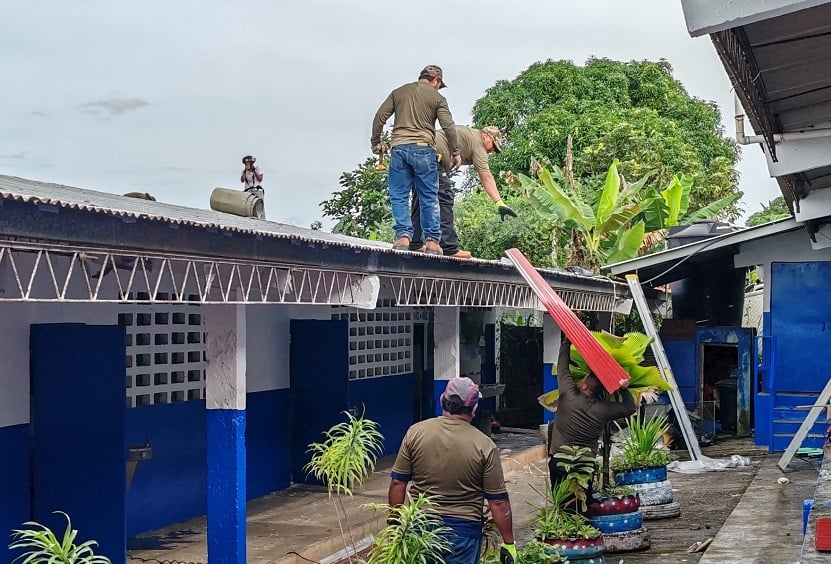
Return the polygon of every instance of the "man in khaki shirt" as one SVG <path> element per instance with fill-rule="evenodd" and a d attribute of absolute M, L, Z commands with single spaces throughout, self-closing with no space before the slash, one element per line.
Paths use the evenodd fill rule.
<path fill-rule="evenodd" d="M 391 138 L 390 165 L 388 181 L 396 241 L 393 248 L 397 250 L 408 250 L 413 237 L 413 228 L 409 210 L 410 195 L 414 188 L 421 205 L 420 220 L 426 242 L 425 253 L 441 255 L 442 251 L 439 245 L 441 234 L 438 199 L 438 166 L 435 145 L 435 122 L 439 122 L 442 128 L 451 131 L 447 136 L 451 167 L 458 167 L 461 161 L 453 120 L 445 98 L 437 91 L 444 86 L 442 68 L 429 64 L 421 72 L 417 82 L 406 84 L 392 91 L 376 112 L 372 126 L 371 145 L 374 153 L 379 154 L 385 151 L 381 136 L 385 122 L 394 114 L 395 118 Z"/>
<path fill-rule="evenodd" d="M 392 507 L 404 504 L 408 482 L 414 496 L 423 493 L 430 496 L 436 512 L 442 519 L 443 525 L 451 529 L 448 538 L 453 548 L 452 553 L 444 555 L 445 564 L 474 564 L 478 562 L 483 528 L 483 500 L 487 500 L 495 524 L 503 540 L 501 562 L 512 563 L 516 558 L 514 543 L 510 500 L 505 485 L 499 452 L 493 441 L 471 424 L 481 395 L 478 386 L 468 377 L 457 377 L 450 379 L 441 397 L 442 415 L 412 425 L 405 435 L 391 473 L 388 501 Z"/>
<path fill-rule="evenodd" d="M 503 202 L 489 167 L 488 157 L 490 153 L 501 152 L 502 134 L 496 126 L 488 126 L 480 129 L 464 126 L 456 126 L 455 130 L 459 145 L 462 165 L 472 165 L 485 191 L 494 203 L 495 207 L 503 220 L 506 215 L 516 217 L 516 213 Z M 436 148 L 444 167 L 440 167 L 438 195 L 440 214 L 441 238 L 440 244 L 444 255 L 462 259 L 471 258 L 471 252 L 459 249 L 453 209 L 454 199 L 453 184 L 451 180 L 450 152 L 447 143 L 447 135 L 443 129 L 436 133 Z M 420 208 L 418 200 L 414 199 L 411 217 L 414 228 L 414 236 L 410 244 L 410 250 L 422 250 L 422 232 L 419 219 Z"/>

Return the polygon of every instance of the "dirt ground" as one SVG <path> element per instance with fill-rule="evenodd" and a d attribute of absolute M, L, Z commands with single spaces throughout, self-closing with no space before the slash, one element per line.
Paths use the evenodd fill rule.
<path fill-rule="evenodd" d="M 698 562 L 703 554 L 688 554 L 687 549 L 693 544 L 715 536 L 737 504 L 758 470 L 758 463 L 748 467 L 716 473 L 694 474 L 670 473 L 669 478 L 673 485 L 674 499 L 681 504 L 681 516 L 677 518 L 645 521 L 645 527 L 649 530 L 652 540 L 651 549 L 635 553 L 610 554 L 605 557 L 610 564 L 627 564 L 665 562 Z M 520 545 L 532 538 L 533 533 L 530 521 L 533 509 L 532 504 L 538 503 L 538 497 L 531 487 L 543 488 L 546 469 L 543 464 L 534 464 L 521 471 L 514 472 L 507 476 L 514 514 L 515 535 Z M 737 454 L 745 455 L 757 462 L 768 452 L 754 447 L 751 440 L 733 439 L 702 449 L 705 455 L 715 458 Z"/>

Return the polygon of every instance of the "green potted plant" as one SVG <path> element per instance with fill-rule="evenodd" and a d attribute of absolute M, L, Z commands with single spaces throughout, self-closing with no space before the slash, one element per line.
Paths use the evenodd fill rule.
<path fill-rule="evenodd" d="M 517 558 L 514 564 L 568 564 L 569 560 L 562 556 L 548 545 L 538 540 L 529 540 L 517 553 Z M 500 554 L 498 549 L 486 551 L 481 560 L 482 564 L 500 564 Z"/>
<path fill-rule="evenodd" d="M 594 468 L 595 462 L 588 449 L 582 448 L 563 447 L 563 451 L 553 455 L 558 467 L 566 472 L 565 478 L 553 488 L 547 487 L 545 493 L 539 492 L 545 502 L 535 510 L 534 529 L 536 539 L 549 546 L 549 551 L 553 550 L 573 563 L 590 562 L 594 563 L 603 562 L 604 545 L 601 531 L 591 525 L 589 518 L 584 514 L 588 511 L 587 492 Z"/>
<path fill-rule="evenodd" d="M 663 443 L 663 437 L 668 430 L 667 417 L 661 413 L 645 421 L 637 414 L 628 418 L 628 436 L 622 445 L 620 453 L 611 460 L 611 467 L 615 473 L 615 482 L 620 485 L 629 485 L 635 488 L 640 498 L 642 512 L 646 519 L 679 516 L 681 507 L 673 501 L 671 484 L 667 478 L 666 466 L 669 461 L 669 454 Z"/>
<path fill-rule="evenodd" d="M 447 536 L 451 529 L 442 525 L 442 519 L 437 515 L 430 512 L 431 503 L 429 497 L 421 493 L 408 504 L 393 508 L 387 504 L 372 503 L 364 505 L 364 508 L 387 511 L 390 524 L 376 536 L 366 560 L 361 560 L 362 564 L 420 564 L 424 562 L 444 562 L 443 556 L 453 550 Z"/>
<path fill-rule="evenodd" d="M 67 524 L 62 539 L 58 539 L 51 529 L 39 523 L 30 521 L 23 524 L 26 529 L 19 529 L 13 530 L 11 535 L 12 541 L 9 546 L 9 550 L 25 550 L 19 555 L 11 562 L 25 564 L 38 564 L 42 563 L 57 564 L 111 564 L 110 559 L 104 556 L 94 554 L 94 548 L 98 545 L 97 541 L 91 540 L 78 544 L 74 543 L 79 531 L 72 529 L 70 517 L 65 512 L 57 511 L 54 513 L 62 515 L 66 518 Z"/>
<path fill-rule="evenodd" d="M 362 416 L 356 417 L 348 412 L 344 412 L 348 420 L 337 424 L 324 433 L 325 441 L 310 444 L 307 451 L 312 453 L 311 459 L 304 467 L 304 471 L 325 483 L 335 510 L 344 547 L 348 551 L 355 552 L 355 540 L 352 536 L 351 528 L 343 501 L 343 495 L 352 496 L 353 489 L 362 487 L 364 481 L 374 469 L 378 458 L 383 453 L 383 436 L 380 432 L 377 423 Z"/>

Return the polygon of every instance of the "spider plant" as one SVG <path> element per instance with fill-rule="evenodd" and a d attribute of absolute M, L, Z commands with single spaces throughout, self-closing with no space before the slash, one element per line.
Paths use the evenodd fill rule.
<path fill-rule="evenodd" d="M 24 549 L 24 553 L 16 557 L 12 562 L 24 564 L 111 564 L 110 559 L 104 556 L 94 554 L 93 548 L 98 545 L 97 541 L 91 540 L 76 545 L 75 540 L 79 531 L 72 529 L 70 517 L 64 512 L 56 511 L 55 514 L 63 515 L 66 519 L 67 523 L 63 538 L 59 540 L 50 528 L 39 523 L 30 521 L 23 524 L 28 529 L 17 529 L 12 531 L 11 537 L 13 541 L 9 546 L 10 550 Z"/>
<path fill-rule="evenodd" d="M 591 453 L 590 449 L 580 447 L 562 446 L 561 451 L 553 455 L 556 467 L 565 472 L 566 476 L 559 486 L 565 488 L 565 492 L 573 498 L 574 509 L 578 512 L 585 512 L 587 508 L 587 492 L 595 470 L 595 460 Z"/>
<path fill-rule="evenodd" d="M 383 438 L 377 423 L 362 416 L 357 417 L 348 412 L 343 412 L 347 417 L 347 421 L 336 424 L 323 434 L 325 438 L 323 442 L 310 444 L 307 452 L 313 453 L 311 459 L 303 468 L 306 472 L 325 483 L 337 517 L 344 546 L 349 551 L 350 547 L 354 550 L 355 544 L 343 502 L 343 495 L 352 496 L 352 489 L 362 487 L 364 481 L 374 469 L 377 459 L 383 452 Z M 346 539 L 346 531 L 348 531 L 350 543 Z"/>
<path fill-rule="evenodd" d="M 619 471 L 665 466 L 669 461 L 669 455 L 663 447 L 663 436 L 668 430 L 667 417 L 661 413 L 644 422 L 642 418 L 637 414 L 627 418 L 629 435 L 622 445 L 621 453 L 611 461 L 612 470 Z"/>
<path fill-rule="evenodd" d="M 397 524 L 388 526 L 377 535 L 373 546 L 364 564 L 420 564 L 424 562 L 444 563 L 444 555 L 452 551 L 452 546 L 448 538 L 451 529 L 442 525 L 442 518 L 430 511 L 431 502 L 429 497 L 421 493 L 408 504 L 396 507 L 379 503 L 365 504 L 365 508 L 387 511 Z"/>

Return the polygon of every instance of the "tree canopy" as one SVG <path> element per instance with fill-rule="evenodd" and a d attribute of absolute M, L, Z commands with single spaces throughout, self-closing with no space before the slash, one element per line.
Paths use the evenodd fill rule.
<path fill-rule="evenodd" d="M 791 216 L 791 212 L 782 196 L 780 196 L 762 205 L 762 210 L 754 213 L 749 216 L 746 222 L 746 227 L 750 227 Z"/>
<path fill-rule="evenodd" d="M 473 120 L 476 126 L 497 125 L 509 140 L 501 154 L 491 156 L 491 169 L 527 173 L 532 157 L 546 164 L 564 163 L 568 135 L 574 140 L 574 176 L 583 177 L 603 175 L 612 161 L 618 158 L 620 172 L 627 178 L 639 178 L 651 172 L 658 184 L 667 184 L 677 172 L 692 178 L 696 188 L 691 197 L 691 208 L 695 209 L 737 192 L 738 173 L 734 169 L 739 156 L 737 143 L 725 137 L 719 111 L 715 104 L 691 97 L 673 76 L 671 66 L 665 60 L 624 62 L 593 58 L 581 67 L 569 61 L 548 61 L 533 64 L 512 81 L 500 80 L 474 105 Z M 727 212 L 733 219 L 740 211 L 735 203 Z"/>

